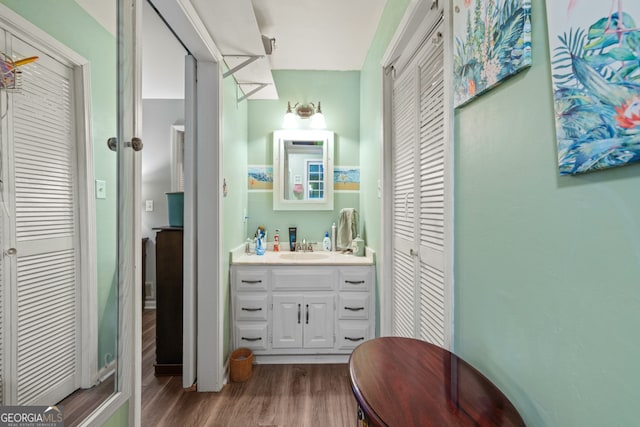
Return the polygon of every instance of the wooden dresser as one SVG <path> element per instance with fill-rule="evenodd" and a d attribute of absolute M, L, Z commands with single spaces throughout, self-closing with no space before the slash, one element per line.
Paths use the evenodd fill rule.
<path fill-rule="evenodd" d="M 183 329 L 183 227 L 162 227 L 153 229 L 157 231 L 156 238 L 156 357 L 155 376 L 170 375 L 182 375 Z"/>

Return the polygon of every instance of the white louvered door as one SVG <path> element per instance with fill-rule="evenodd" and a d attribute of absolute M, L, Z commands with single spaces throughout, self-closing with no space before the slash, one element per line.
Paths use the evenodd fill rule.
<path fill-rule="evenodd" d="M 74 174 L 76 163 L 76 143 L 73 98 L 73 69 L 63 65 L 15 37 L 7 35 L 7 48 L 15 58 L 39 55 L 38 61 L 22 67 L 22 90 L 9 96 L 3 128 L 7 128 L 8 153 L 3 153 L 3 161 L 9 168 L 8 186 L 11 197 L 9 215 L 12 233 L 8 237 L 18 253 L 8 259 L 12 274 L 10 298 L 12 310 L 10 328 L 11 372 L 16 381 L 7 392 L 9 402 L 22 405 L 37 404 L 48 405 L 56 403 L 78 388 L 79 346 L 78 255 L 76 181 Z"/>
<path fill-rule="evenodd" d="M 447 265 L 448 241 L 447 234 L 451 219 L 448 209 L 447 197 L 451 190 L 446 179 L 449 160 L 446 156 L 446 109 L 444 74 L 443 23 L 440 19 L 418 51 L 397 76 L 393 84 L 393 132 L 392 141 L 393 212 L 392 321 L 392 331 L 394 335 L 414 337 L 448 348 L 450 336 Z"/>
<path fill-rule="evenodd" d="M 416 140 L 418 132 L 417 120 L 418 80 L 415 72 L 410 72 L 414 67 L 410 65 L 410 69 L 399 75 L 394 83 L 393 94 L 393 134 L 392 161 L 393 196 L 393 281 L 393 311 L 392 334 L 400 336 L 415 337 L 416 312 L 415 281 L 417 272 L 416 257 L 416 191 L 417 187 L 416 176 L 416 159 L 418 154 Z"/>

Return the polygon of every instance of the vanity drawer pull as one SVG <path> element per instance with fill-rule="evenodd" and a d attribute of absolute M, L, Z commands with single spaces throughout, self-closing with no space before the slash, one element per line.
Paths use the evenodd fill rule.
<path fill-rule="evenodd" d="M 252 338 L 245 337 L 241 337 L 242 340 L 249 341 L 258 341 L 262 340 L 262 337 Z"/>
<path fill-rule="evenodd" d="M 257 284 L 262 283 L 262 280 L 241 280 L 242 283 L 251 284 Z"/>
<path fill-rule="evenodd" d="M 365 339 L 364 337 L 360 337 L 356 338 L 348 337 L 345 336 L 345 339 L 350 341 L 357 342 L 355 341 L 360 341 Z"/>
<path fill-rule="evenodd" d="M 244 311 L 253 312 L 262 311 L 262 308 L 250 308 L 242 307 L 241 310 Z"/>
<path fill-rule="evenodd" d="M 365 280 L 353 281 L 349 280 L 345 280 L 345 283 L 352 284 L 364 284 L 365 282 Z"/>
<path fill-rule="evenodd" d="M 345 310 L 354 311 L 360 311 L 365 309 L 365 307 L 353 307 L 345 306 L 344 308 Z"/>

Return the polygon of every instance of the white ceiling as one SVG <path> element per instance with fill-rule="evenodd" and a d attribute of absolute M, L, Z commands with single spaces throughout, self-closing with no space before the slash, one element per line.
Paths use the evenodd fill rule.
<path fill-rule="evenodd" d="M 276 39 L 276 48 L 269 58 L 272 69 L 299 70 L 360 70 L 378 25 L 386 0 L 251 0 L 261 34 Z"/>
<path fill-rule="evenodd" d="M 192 4 L 223 55 L 246 54 L 264 54 L 260 34 L 276 39 L 273 53 L 248 67 L 243 72 L 251 74 L 255 68 L 258 77 L 239 74 L 234 75 L 238 81 L 264 81 L 260 73 L 272 70 L 361 70 L 387 0 L 179 0 Z M 181 98 L 184 85 L 182 78 L 184 49 L 144 1 L 143 68 L 143 98 Z M 115 27 L 114 1 L 75 0 L 84 8 L 102 25 L 114 34 Z M 261 91 L 269 99 L 278 98 L 274 88 L 272 97 L 268 88 Z M 250 99 L 261 99 L 253 95 Z"/>

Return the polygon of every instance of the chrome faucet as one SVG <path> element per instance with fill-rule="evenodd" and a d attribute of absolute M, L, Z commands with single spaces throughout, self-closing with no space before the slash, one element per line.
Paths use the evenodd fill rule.
<path fill-rule="evenodd" d="M 312 242 L 306 242 L 306 239 L 303 239 L 302 242 L 296 242 L 294 248 L 295 252 L 313 252 L 313 246 Z"/>

